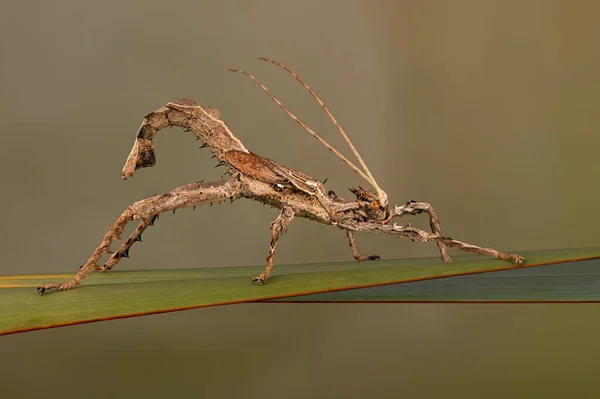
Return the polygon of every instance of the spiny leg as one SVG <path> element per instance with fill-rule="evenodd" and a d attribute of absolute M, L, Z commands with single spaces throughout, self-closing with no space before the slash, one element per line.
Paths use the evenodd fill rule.
<path fill-rule="evenodd" d="M 380 258 L 378 255 L 370 253 L 361 253 L 358 244 L 355 239 L 355 235 L 353 231 L 346 230 L 346 232 L 352 252 L 354 257 L 357 261 L 374 260 L 379 260 Z"/>
<path fill-rule="evenodd" d="M 399 237 L 404 237 L 413 241 L 424 242 L 428 242 L 434 240 L 442 243 L 449 247 L 456 248 L 460 250 L 479 254 L 494 257 L 502 260 L 509 261 L 518 266 L 524 264 L 526 259 L 516 254 L 500 252 L 492 248 L 485 248 L 455 240 L 449 237 L 445 237 L 414 228 L 409 224 L 401 226 L 395 224 L 391 225 L 389 224 L 385 225 L 368 223 L 358 227 L 357 231 L 366 231 L 374 233 Z"/>
<path fill-rule="evenodd" d="M 525 263 L 525 258 L 516 254 L 506 253 L 501 252 L 496 250 L 492 248 L 485 248 L 466 243 L 453 239 L 449 237 L 441 237 L 437 236 L 439 237 L 434 238 L 438 243 L 442 243 L 450 247 L 453 247 L 465 251 L 498 258 L 502 260 L 509 261 L 517 266 L 521 265 Z"/>
<path fill-rule="evenodd" d="M 394 207 L 393 216 L 397 216 L 401 217 L 408 214 L 412 215 L 416 215 L 422 212 L 428 213 L 430 221 L 430 226 L 433 234 L 441 235 L 441 229 L 439 221 L 435 212 L 430 204 L 425 202 L 417 202 L 412 200 L 403 205 Z M 437 244 L 444 262 L 451 262 L 452 260 L 447 251 L 446 244 L 438 240 Z"/>
<path fill-rule="evenodd" d="M 148 227 L 154 224 L 154 222 L 158 217 L 158 215 L 153 215 L 142 220 L 136 229 L 125 242 L 124 241 L 117 251 L 111 255 L 104 265 L 99 266 L 98 270 L 103 271 L 108 271 L 112 269 L 120 259 L 125 258 L 129 258 L 129 250 L 134 243 L 138 241 L 143 242 L 141 237 L 144 230 Z"/>
<path fill-rule="evenodd" d="M 268 280 L 270 276 L 271 270 L 273 268 L 275 255 L 278 242 L 281 236 L 287 229 L 289 224 L 294 217 L 295 213 L 291 207 L 284 206 L 275 221 L 271 223 L 271 241 L 269 254 L 267 258 L 265 271 L 253 278 L 252 283 L 259 285 L 265 284 Z"/>
<path fill-rule="evenodd" d="M 134 144 L 126 161 L 121 174 L 124 179 L 132 177 L 137 169 L 154 166 L 156 162 L 154 149 L 155 145 L 154 140 L 159 131 L 172 126 L 184 127 L 184 131 L 190 131 L 204 143 L 200 148 L 208 147 L 220 161 L 226 151 L 235 150 L 249 152 L 233 134 L 222 120 L 218 119 L 219 115 L 219 110 L 196 106 L 194 100 L 183 100 L 177 103 L 170 102 L 159 109 L 145 116 L 138 130 Z"/>
<path fill-rule="evenodd" d="M 72 288 L 81 283 L 87 276 L 91 272 L 95 270 L 99 270 L 98 261 L 101 257 L 108 253 L 112 253 L 110 246 L 113 241 L 120 239 L 125 227 L 129 221 L 133 220 L 134 216 L 131 209 L 127 208 L 110 228 L 104 237 L 101 243 L 96 249 L 92 255 L 84 265 L 79 268 L 79 270 L 74 279 L 66 283 L 61 284 L 57 283 L 48 283 L 38 287 L 37 288 L 38 294 L 43 295 L 48 289 L 55 289 L 58 291 L 67 290 Z"/>
<path fill-rule="evenodd" d="M 129 257 L 129 249 L 137 241 L 141 241 L 140 237 L 142 232 L 155 221 L 159 214 L 181 208 L 189 207 L 235 199 L 239 198 L 242 189 L 237 179 L 212 183 L 193 183 L 179 187 L 166 194 L 156 196 L 143 199 L 128 207 L 111 227 L 98 247 L 72 280 L 66 283 L 48 283 L 37 288 L 39 295 L 43 294 L 50 289 L 61 291 L 70 289 L 80 284 L 93 270 L 110 270 L 122 257 Z M 98 262 L 103 255 L 111 253 L 110 246 L 113 242 L 120 239 L 127 223 L 136 219 L 141 219 L 141 223 L 126 241 L 122 244 L 117 252 L 113 253 L 104 266 L 99 266 Z"/>

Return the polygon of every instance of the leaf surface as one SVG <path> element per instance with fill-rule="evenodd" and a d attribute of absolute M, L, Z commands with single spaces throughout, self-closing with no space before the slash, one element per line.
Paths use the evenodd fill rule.
<path fill-rule="evenodd" d="M 256 266 L 163 270 L 113 271 L 106 273 L 94 273 L 87 278 L 82 285 L 69 291 L 48 293 L 43 296 L 37 295 L 35 286 L 52 281 L 62 282 L 72 278 L 73 274 L 56 274 L 17 276 L 0 276 L 0 335 L 88 322 L 212 306 L 287 298 L 359 288 L 373 287 L 447 277 L 514 269 L 510 264 L 500 260 L 468 255 L 454 257 L 455 261 L 447 264 L 436 258 L 385 260 L 374 262 L 341 262 L 317 264 L 277 265 L 268 284 L 254 287 L 250 282 L 252 277 L 263 270 L 263 266 Z M 532 267 L 558 263 L 600 258 L 600 247 L 543 251 L 521 251 L 528 261 L 521 269 L 528 270 Z M 440 294 L 439 298 L 435 295 L 428 297 L 434 299 L 445 299 Z"/>

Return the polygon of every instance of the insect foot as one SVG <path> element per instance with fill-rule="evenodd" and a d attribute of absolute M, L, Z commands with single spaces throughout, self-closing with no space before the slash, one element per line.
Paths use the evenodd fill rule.
<path fill-rule="evenodd" d="M 368 261 L 379 260 L 381 259 L 379 255 L 373 254 L 368 253 L 364 254 L 361 253 L 357 258 L 355 255 L 355 259 L 360 262 L 364 261 Z"/>
<path fill-rule="evenodd" d="M 257 276 L 253 278 L 252 283 L 252 284 L 259 285 L 265 285 L 268 279 L 268 277 L 265 272 L 261 273 Z"/>
<path fill-rule="evenodd" d="M 509 254 L 512 259 L 512 260 L 516 266 L 520 266 L 524 264 L 525 262 L 525 258 L 521 256 L 514 254 Z"/>
<path fill-rule="evenodd" d="M 40 296 L 44 294 L 45 293 L 47 288 L 43 286 L 38 286 L 37 289 L 37 291 Z"/>

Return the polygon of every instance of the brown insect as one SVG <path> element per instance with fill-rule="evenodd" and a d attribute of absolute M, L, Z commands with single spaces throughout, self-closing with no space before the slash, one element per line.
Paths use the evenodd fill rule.
<path fill-rule="evenodd" d="M 154 166 L 155 160 L 153 139 L 159 130 L 176 125 L 194 133 L 213 154 L 232 177 L 228 180 L 209 183 L 192 183 L 174 189 L 168 193 L 143 199 L 129 206 L 111 227 L 96 250 L 71 281 L 64 283 L 49 283 L 36 288 L 40 295 L 50 289 L 67 290 L 79 285 L 91 271 L 110 271 L 120 259 L 129 257 L 130 247 L 137 241 L 142 241 L 141 235 L 163 212 L 241 198 L 251 199 L 281 209 L 280 214 L 271 225 L 271 242 L 265 270 L 251 280 L 258 285 L 268 282 L 273 266 L 278 241 L 294 217 L 301 217 L 345 230 L 355 259 L 359 261 L 380 259 L 376 254 L 361 253 L 355 239 L 355 232 L 366 232 L 407 238 L 419 242 L 436 241 L 444 262 L 451 262 L 446 247 L 454 247 L 465 251 L 491 256 L 520 265 L 525 261 L 523 257 L 469 244 L 441 235 L 439 221 L 431 205 L 424 202 L 409 201 L 403 205 L 389 208 L 387 195 L 380 187 L 343 129 L 314 91 L 296 74 L 283 64 L 264 58 L 259 58 L 284 69 L 297 79 L 317 101 L 341 134 L 358 160 L 360 168 L 350 161 L 286 108 L 257 78 L 247 72 L 232 70 L 246 75 L 258 83 L 285 112 L 370 184 L 375 191 L 360 187 L 351 189 L 357 200 L 349 201 L 325 189 L 323 182 L 269 159 L 250 152 L 223 122 L 217 109 L 203 107 L 188 99 L 168 103 L 160 109 L 145 116 L 137 134 L 136 139 L 122 172 L 124 180 L 133 175 L 136 169 Z M 398 225 L 393 222 L 394 218 L 427 212 L 430 219 L 431 232 L 414 228 L 410 224 Z M 113 253 L 109 247 L 113 242 L 120 239 L 126 224 L 133 220 L 140 220 L 139 225 L 126 241 Z M 111 254 L 103 266 L 98 263 L 104 254 Z"/>

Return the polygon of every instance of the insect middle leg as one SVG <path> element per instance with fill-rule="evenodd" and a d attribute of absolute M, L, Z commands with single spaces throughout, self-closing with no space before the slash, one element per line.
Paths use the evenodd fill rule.
<path fill-rule="evenodd" d="M 271 271 L 274 265 L 274 259 L 278 242 L 281 236 L 287 229 L 289 224 L 294 217 L 295 213 L 291 207 L 285 206 L 282 209 L 279 215 L 271 225 L 271 241 L 269 254 L 267 258 L 265 271 L 253 278 L 252 283 L 254 284 L 261 285 L 266 283 L 270 276 Z"/>
<path fill-rule="evenodd" d="M 350 230 L 346 230 L 346 232 L 352 252 L 354 257 L 357 261 L 374 260 L 379 260 L 380 258 L 378 255 L 370 253 L 361 253 L 357 242 L 356 241 L 354 232 Z"/>
<path fill-rule="evenodd" d="M 431 232 L 436 235 L 441 235 L 441 229 L 439 221 L 435 212 L 430 204 L 425 202 L 417 202 L 412 200 L 401 206 L 395 206 L 393 212 L 393 216 L 401 217 L 405 215 L 416 215 L 424 212 L 428 213 L 430 221 Z M 444 262 L 451 262 L 452 260 L 448 254 L 446 245 L 442 241 L 437 241 L 437 244 Z"/>
<path fill-rule="evenodd" d="M 129 257 L 129 249 L 137 241 L 141 241 L 141 233 L 149 226 L 153 224 L 159 214 L 181 208 L 189 207 L 239 198 L 242 189 L 238 181 L 234 180 L 211 183 L 193 183 L 179 187 L 166 194 L 151 197 L 138 201 L 126 209 L 111 227 L 96 250 L 71 281 L 64 283 L 50 283 L 37 287 L 40 296 L 50 289 L 61 291 L 70 289 L 80 284 L 87 276 L 91 272 L 95 270 L 111 270 L 116 263 L 124 257 Z M 125 242 L 119 248 L 115 253 L 111 251 L 110 246 L 113 242 L 120 239 L 127 224 L 131 221 L 137 219 L 141 220 L 140 224 Z M 107 253 L 113 253 L 102 267 L 98 264 L 99 260 Z"/>

